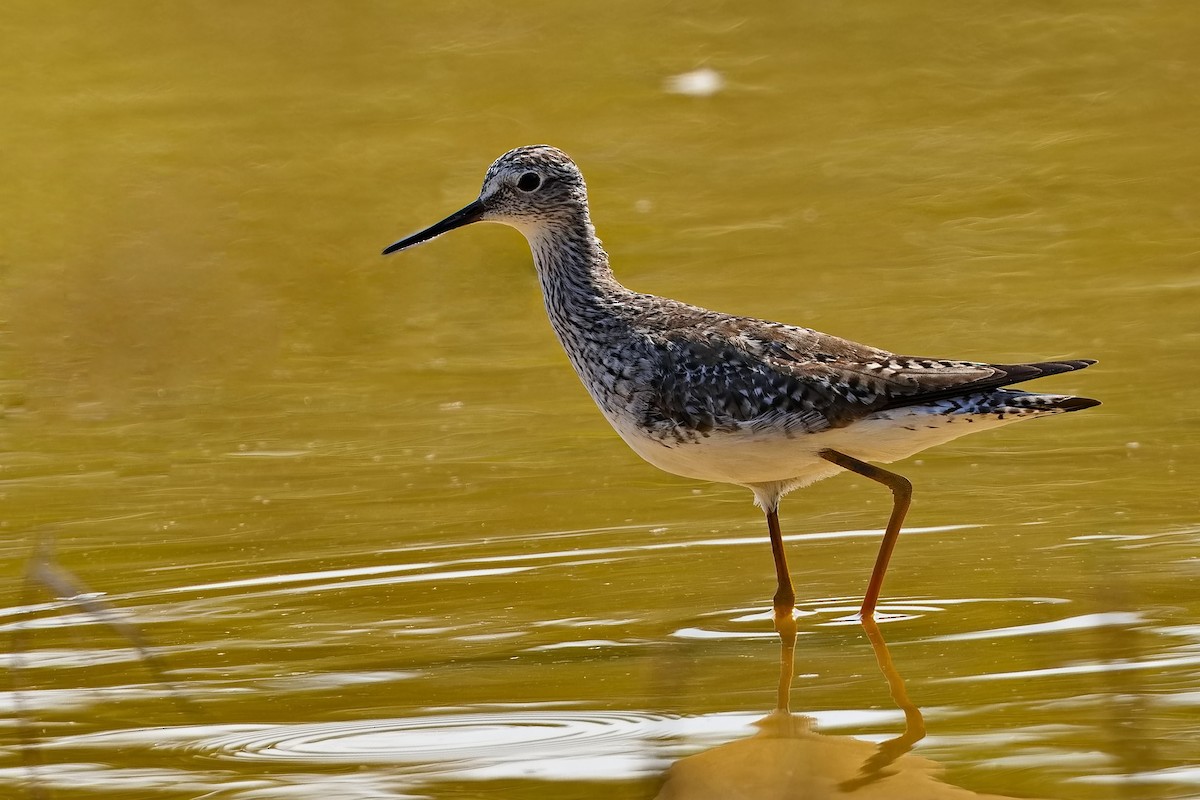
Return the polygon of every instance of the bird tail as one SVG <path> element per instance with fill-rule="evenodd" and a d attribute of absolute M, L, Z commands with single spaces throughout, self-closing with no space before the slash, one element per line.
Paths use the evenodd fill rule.
<path fill-rule="evenodd" d="M 1019 390 L 999 389 L 986 393 L 982 393 L 976 396 L 980 406 L 978 410 L 985 413 L 1013 414 L 1020 415 L 1073 412 L 1101 405 L 1099 400 L 1079 396 L 1035 393 Z"/>

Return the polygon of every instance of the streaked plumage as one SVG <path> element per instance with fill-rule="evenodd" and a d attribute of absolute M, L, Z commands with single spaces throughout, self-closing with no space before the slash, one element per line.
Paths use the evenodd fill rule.
<path fill-rule="evenodd" d="M 479 199 L 451 217 L 384 250 L 389 254 L 475 221 L 497 221 L 518 228 L 530 242 L 550 322 L 585 387 L 621 437 L 647 461 L 676 475 L 748 486 L 768 515 L 779 581 L 775 607 L 789 612 L 793 603 L 775 511 L 783 494 L 847 468 L 890 485 L 898 498 L 862 613 L 870 615 L 907 504 L 907 480 L 861 462 L 891 462 L 976 430 L 1097 405 L 1097 400 L 1004 388 L 1030 379 L 1081 369 L 1095 362 L 1081 360 L 1005 365 L 899 355 L 805 328 L 718 313 L 665 298 L 633 292 L 616 281 L 590 220 L 585 182 L 573 161 L 556 148 L 542 145 L 518 148 L 503 155 L 488 170 Z"/>

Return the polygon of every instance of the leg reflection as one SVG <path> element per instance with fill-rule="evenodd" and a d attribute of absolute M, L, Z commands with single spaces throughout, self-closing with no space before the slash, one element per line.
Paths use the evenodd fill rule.
<path fill-rule="evenodd" d="M 885 769 L 898 758 L 911 750 L 915 743 L 921 740 L 926 734 L 923 716 L 917 707 L 909 697 L 902 677 L 892 661 L 886 642 L 876 622 L 871 617 L 863 617 L 862 625 L 872 646 L 877 663 L 887 682 L 892 699 L 905 716 L 905 728 L 901 735 L 880 743 L 875 754 L 866 760 L 858 777 L 840 784 L 842 791 L 850 791 L 878 780 L 886 775 Z"/>
<path fill-rule="evenodd" d="M 794 657 L 797 634 L 797 626 L 793 608 L 775 608 L 775 629 L 780 638 L 780 669 L 777 693 L 776 711 L 788 713 L 790 709 L 790 694 L 794 671 Z"/>
<path fill-rule="evenodd" d="M 757 733 L 675 761 L 668 771 L 655 800 L 803 800 L 844 797 L 848 800 L 1007 800 L 997 795 L 984 795 L 937 780 L 938 764 L 909 752 L 926 733 L 922 715 L 908 695 L 877 624 L 864 619 L 863 627 L 896 705 L 904 713 L 905 725 L 901 734 L 877 745 L 852 736 L 822 734 L 812 718 L 789 711 L 797 628 L 791 609 L 777 609 L 774 620 L 780 639 L 780 667 L 776 710 L 756 723 Z"/>

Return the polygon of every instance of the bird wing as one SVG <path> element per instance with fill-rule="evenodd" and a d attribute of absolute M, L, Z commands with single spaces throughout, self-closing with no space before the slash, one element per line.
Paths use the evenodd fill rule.
<path fill-rule="evenodd" d="M 814 361 L 837 375 L 836 381 L 844 384 L 857 400 L 864 414 L 882 410 L 922 404 L 999 388 L 1050 375 L 1082 369 L 1096 362 L 1089 359 L 1010 364 L 1001 364 L 894 354 L 824 334 L 806 331 L 801 335 L 787 338 L 801 343 L 799 348 L 785 344 L 767 355 L 767 359 L 775 368 L 803 375 L 812 374 Z"/>
<path fill-rule="evenodd" d="M 785 429 L 809 433 L 843 426 L 875 412 L 965 395 L 1088 366 L 1092 360 L 1058 361 L 1027 364 L 997 364 L 899 355 L 809 329 L 695 309 L 676 309 L 668 325 L 658 326 L 659 381 L 650 404 L 666 417 L 698 429 L 784 425 Z"/>

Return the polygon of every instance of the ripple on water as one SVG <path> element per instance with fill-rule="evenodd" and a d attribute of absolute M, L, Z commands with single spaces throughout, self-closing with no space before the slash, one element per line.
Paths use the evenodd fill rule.
<path fill-rule="evenodd" d="M 402 719 L 288 725 L 184 726 L 125 730 L 57 739 L 50 747 L 73 749 L 147 748 L 161 754 L 169 750 L 190 758 L 268 762 L 311 768 L 333 764 L 385 764 L 421 781 L 441 779 L 475 780 L 514 779 L 633 779 L 658 774 L 681 750 L 680 737 L 727 739 L 753 732 L 754 716 L 726 715 L 705 721 L 632 711 L 521 710 L 426 715 Z"/>
<path fill-rule="evenodd" d="M 690 640 L 735 640 L 754 639 L 769 640 L 777 638 L 772 626 L 774 612 L 768 607 L 743 607 L 716 611 L 702 615 L 705 623 L 680 628 L 672 632 L 672 638 Z M 1012 598 L 972 598 L 924 599 L 920 601 L 889 600 L 879 605 L 875 617 L 876 623 L 883 624 L 916 619 L 945 612 L 950 608 L 971 604 L 989 604 L 1002 603 L 1033 606 L 1066 602 L 1057 598 L 1035 597 Z M 858 614 L 860 606 L 857 598 L 838 597 L 814 599 L 798 603 L 793 616 L 798 619 L 807 618 L 806 625 L 812 628 L 857 625 L 861 624 Z M 987 631 L 974 631 L 941 638 L 948 640 L 955 638 L 969 639 L 990 637 Z M 810 635 L 815 631 L 800 629 L 798 635 Z"/>
<path fill-rule="evenodd" d="M 411 718 L 289 725 L 201 725 L 134 729 L 59 738 L 50 747 L 75 751 L 146 748 L 160 755 L 172 752 L 190 759 L 209 759 L 219 762 L 268 762 L 301 770 L 341 764 L 389 766 L 389 774 L 420 783 L 443 780 L 632 780 L 657 776 L 676 759 L 715 745 L 756 734 L 762 714 L 723 713 L 686 717 L 639 711 L 606 711 L 505 708 L 457 713 L 428 714 Z M 818 711 L 812 718 L 824 730 L 898 723 L 903 717 L 898 710 Z"/>
<path fill-rule="evenodd" d="M 650 745 L 672 735 L 668 718 L 637 712 L 540 711 L 508 711 L 416 717 L 404 719 L 264 728 L 253 732 L 239 731 L 199 741 L 187 746 L 192 752 L 220 759 L 337 763 L 388 763 L 430 777 L 437 775 L 462 779 L 539 778 L 582 778 L 637 777 L 654 774 L 664 768 L 666 755 Z"/>
<path fill-rule="evenodd" d="M 400 781 L 391 776 L 359 772 L 343 775 L 314 772 L 247 777 L 237 775 L 225 770 L 189 770 L 155 767 L 118 767 L 102 763 L 60 763 L 48 765 L 0 768 L 0 783 L 24 783 L 35 786 L 42 792 L 82 792 L 89 797 L 130 797 L 134 792 L 138 796 L 172 797 L 239 798 L 243 800 L 295 800 L 315 798 L 336 798 L 340 800 L 376 800 L 383 797 L 393 800 L 420 797 L 405 793 Z"/>
<path fill-rule="evenodd" d="M 190 758 L 208 758 L 220 761 L 258 761 L 312 768 L 332 764 L 385 764 L 419 780 L 565 779 L 624 780 L 657 775 L 675 758 L 707 742 L 717 742 L 752 734 L 759 715 L 722 714 L 701 718 L 686 718 L 635 711 L 596 711 L 549 709 L 504 710 L 434 714 L 403 719 L 358 721 L 301 725 L 206 725 L 136 729 L 60 738 L 51 747 L 72 749 L 148 748 L 160 754 L 170 750 Z"/>

